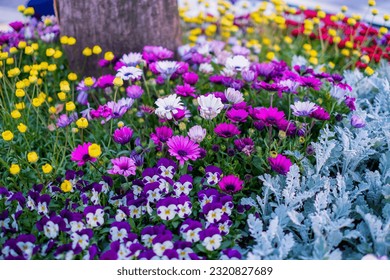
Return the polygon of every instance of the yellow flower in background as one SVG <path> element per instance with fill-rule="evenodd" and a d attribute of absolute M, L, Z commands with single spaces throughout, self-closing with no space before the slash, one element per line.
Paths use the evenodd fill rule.
<path fill-rule="evenodd" d="M 18 67 L 14 67 L 16 68 L 13 68 L 9 70 L 8 70 L 7 74 L 9 78 L 12 78 L 18 76 L 21 72 L 19 68 Z"/>
<path fill-rule="evenodd" d="M 57 59 L 61 57 L 62 57 L 63 54 L 62 51 L 58 50 L 56 50 L 53 56 L 53 57 Z"/>
<path fill-rule="evenodd" d="M 50 64 L 48 67 L 48 71 L 53 72 L 57 70 L 57 65 L 55 64 Z"/>
<path fill-rule="evenodd" d="M 370 61 L 370 57 L 367 55 L 363 55 L 360 59 L 363 63 L 368 64 Z"/>
<path fill-rule="evenodd" d="M 118 77 L 115 77 L 113 81 L 114 86 L 119 87 L 123 85 L 123 82 L 122 78 Z"/>
<path fill-rule="evenodd" d="M 88 56 L 87 57 L 92 55 L 92 49 L 88 47 L 87 47 L 83 49 L 82 53 L 84 56 Z"/>
<path fill-rule="evenodd" d="M 72 101 L 68 101 L 70 102 L 67 102 L 65 107 L 66 109 L 66 111 L 74 111 L 76 107 L 74 102 Z"/>
<path fill-rule="evenodd" d="M 15 95 L 20 98 L 21 98 L 25 96 L 25 91 L 22 89 L 18 89 L 15 91 Z"/>
<path fill-rule="evenodd" d="M 23 12 L 23 14 L 27 16 L 31 16 L 35 14 L 35 11 L 33 7 L 27 7 Z"/>
<path fill-rule="evenodd" d="M 60 100 L 63 101 L 67 98 L 67 97 L 66 93 L 62 92 L 59 92 L 57 95 Z"/>
<path fill-rule="evenodd" d="M 54 55 L 55 53 L 55 49 L 51 48 L 47 48 L 49 49 L 46 49 L 46 56 L 50 57 Z"/>
<path fill-rule="evenodd" d="M 61 36 L 60 39 L 60 43 L 63 44 L 68 44 L 69 37 L 64 35 L 65 36 Z"/>
<path fill-rule="evenodd" d="M 25 103 L 24 102 L 20 102 L 16 104 L 15 105 L 15 106 L 17 110 L 21 110 L 25 109 Z"/>
<path fill-rule="evenodd" d="M 74 133 L 75 134 L 79 132 L 79 129 L 75 127 L 72 128 L 72 133 Z"/>
<path fill-rule="evenodd" d="M 27 158 L 28 162 L 33 163 L 37 162 L 39 158 L 38 154 L 34 151 L 31 152 L 30 151 L 27 155 Z"/>
<path fill-rule="evenodd" d="M 83 117 L 79 119 L 76 122 L 76 124 L 78 128 L 82 128 L 83 129 L 88 127 L 88 120 L 85 118 Z"/>
<path fill-rule="evenodd" d="M 72 37 L 68 37 L 68 45 L 70 45 L 71 46 L 76 44 L 76 38 Z"/>
<path fill-rule="evenodd" d="M 27 45 L 28 44 L 24 41 L 20 41 L 18 44 L 18 48 L 20 49 L 24 49 Z"/>
<path fill-rule="evenodd" d="M 13 110 L 11 113 L 11 117 L 14 119 L 19 119 L 21 116 L 21 112 L 20 114 L 19 110 Z"/>
<path fill-rule="evenodd" d="M 11 65 L 14 64 L 15 60 L 14 62 L 14 58 L 11 57 L 6 59 L 6 63 L 7 65 Z"/>
<path fill-rule="evenodd" d="M 9 130 L 5 130 L 7 131 L 2 132 L 2 137 L 4 141 L 11 141 L 14 137 L 13 133 Z"/>
<path fill-rule="evenodd" d="M 101 53 L 102 51 L 101 47 L 98 45 L 94 45 L 96 46 L 93 46 L 92 50 L 93 54 L 96 54 L 97 55 Z"/>
<path fill-rule="evenodd" d="M 73 186 L 71 182 L 69 180 L 65 180 L 61 183 L 60 187 L 63 192 L 71 192 L 73 190 Z"/>
<path fill-rule="evenodd" d="M 9 170 L 12 175 L 16 175 L 20 173 L 20 166 L 17 164 L 11 164 L 11 166 L 10 166 Z"/>
<path fill-rule="evenodd" d="M 24 51 L 26 55 L 31 55 L 35 52 L 34 51 L 33 47 L 29 46 L 27 46 Z"/>
<path fill-rule="evenodd" d="M 23 5 L 19 5 L 17 8 L 17 10 L 20 12 L 22 12 L 27 8 Z"/>
<path fill-rule="evenodd" d="M 269 60 L 273 60 L 275 57 L 275 53 L 273 52 L 269 52 L 266 54 L 266 58 Z"/>
<path fill-rule="evenodd" d="M 374 0 L 368 0 L 368 5 L 371 7 L 376 5 L 376 1 Z"/>
<path fill-rule="evenodd" d="M 120 128 L 124 126 L 124 122 L 123 121 L 119 121 L 117 125 L 118 127 L 119 128 Z"/>
<path fill-rule="evenodd" d="M 104 59 L 108 61 L 109 61 L 113 60 L 115 56 L 114 55 L 113 53 L 109 51 L 110 52 L 106 52 L 104 55 Z"/>
<path fill-rule="evenodd" d="M 66 93 L 70 91 L 70 85 L 68 81 L 61 81 L 60 84 L 60 89 L 61 91 Z"/>
<path fill-rule="evenodd" d="M 49 113 L 54 114 L 56 113 L 56 108 L 53 106 L 52 105 L 49 109 Z"/>
<path fill-rule="evenodd" d="M 43 173 L 47 174 L 51 172 L 53 169 L 53 167 L 49 164 L 47 163 L 41 167 L 43 172 Z"/>
<path fill-rule="evenodd" d="M 21 123 L 20 122 L 18 126 L 17 127 L 17 129 L 20 131 L 18 132 L 25 133 L 27 130 L 27 126 L 25 124 Z"/>
<path fill-rule="evenodd" d="M 372 67 L 367 66 L 364 71 L 368 76 L 369 76 L 373 75 L 375 71 L 371 68 Z"/>
<path fill-rule="evenodd" d="M 95 143 L 91 144 L 88 148 L 88 153 L 90 157 L 95 158 L 99 157 L 100 156 L 102 152 L 101 153 L 101 149 L 100 145 L 99 145 Z"/>
<path fill-rule="evenodd" d="M 84 80 L 84 85 L 89 87 L 93 85 L 94 84 L 94 80 L 90 77 L 86 77 Z"/>
<path fill-rule="evenodd" d="M 41 99 L 37 98 L 33 98 L 32 103 L 33 106 L 35 107 L 39 107 L 41 106 L 43 102 L 42 103 Z"/>
<path fill-rule="evenodd" d="M 71 81 L 76 81 L 77 79 L 77 74 L 72 72 L 73 73 L 69 73 L 68 75 L 68 79 Z"/>

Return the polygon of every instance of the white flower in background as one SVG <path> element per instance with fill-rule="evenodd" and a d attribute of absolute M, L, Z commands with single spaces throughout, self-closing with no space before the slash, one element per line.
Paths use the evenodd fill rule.
<path fill-rule="evenodd" d="M 293 110 L 292 114 L 296 116 L 308 116 L 314 111 L 318 108 L 316 104 L 312 102 L 308 101 L 303 102 L 299 101 L 297 101 L 292 105 L 290 105 L 291 109 Z"/>
<path fill-rule="evenodd" d="M 89 244 L 89 236 L 86 234 L 80 235 L 76 233 L 72 233 L 70 239 L 71 237 L 72 243 L 72 248 L 75 249 L 77 245 L 77 244 L 84 250 Z"/>
<path fill-rule="evenodd" d="M 343 89 L 338 86 L 333 86 L 330 91 L 330 95 L 336 99 L 337 99 L 339 104 L 344 100 L 346 95 L 347 95 L 347 89 Z"/>
<path fill-rule="evenodd" d="M 201 63 L 199 66 L 199 72 L 206 74 L 210 74 L 213 73 L 214 69 L 212 65 L 208 63 Z"/>
<path fill-rule="evenodd" d="M 177 94 L 173 94 L 162 98 L 159 98 L 155 103 L 158 107 L 155 111 L 159 118 L 170 120 L 172 119 L 174 114 L 178 113 L 178 109 L 183 110 L 184 108 L 180 97 L 177 97 Z"/>
<path fill-rule="evenodd" d="M 164 79 L 169 79 L 170 76 L 178 69 L 180 65 L 175 61 L 157 61 L 156 64 L 156 69 L 161 75 Z"/>
<path fill-rule="evenodd" d="M 190 242 L 196 242 L 200 240 L 199 232 L 201 231 L 201 228 L 196 228 L 192 230 L 190 229 L 183 233 L 183 237 L 185 238 L 185 241 Z"/>
<path fill-rule="evenodd" d="M 173 249 L 174 246 L 172 242 L 172 241 L 167 240 L 169 241 L 162 242 L 164 243 L 159 243 L 153 244 L 153 252 L 158 256 L 162 256 L 165 250 L 169 249 Z"/>
<path fill-rule="evenodd" d="M 248 59 L 241 55 L 236 55 L 238 56 L 231 57 L 226 60 L 226 68 L 231 69 L 238 72 L 242 71 L 244 69 L 248 69 L 250 65 L 250 63 Z"/>
<path fill-rule="evenodd" d="M 202 242 L 202 245 L 205 246 L 208 251 L 212 251 L 218 249 L 221 245 L 222 238 L 221 235 L 217 234 L 214 234 L 214 235 L 210 237 L 206 237 Z"/>
<path fill-rule="evenodd" d="M 119 230 L 118 227 L 112 227 L 111 229 L 110 227 L 111 241 L 118 241 L 116 240 L 124 241 L 122 240 L 128 237 L 128 233 L 127 233 L 126 229 L 123 228 Z"/>
<path fill-rule="evenodd" d="M 207 96 L 201 96 L 197 98 L 197 101 L 200 107 L 200 114 L 202 118 L 210 120 L 214 118 L 220 113 L 224 106 L 220 98 L 215 97 L 213 94 L 211 94 Z"/>
<path fill-rule="evenodd" d="M 244 99 L 243 94 L 239 91 L 238 91 L 233 88 L 229 88 L 225 90 L 225 96 L 230 103 L 236 104 L 244 101 Z"/>
<path fill-rule="evenodd" d="M 308 63 L 306 59 L 302 56 L 298 56 L 294 55 L 292 58 L 291 66 L 292 64 L 292 66 L 296 66 L 297 65 L 301 67 L 302 66 L 306 66 Z"/>
<path fill-rule="evenodd" d="M 127 80 L 131 79 L 132 80 L 136 80 L 140 78 L 143 74 L 143 72 L 141 69 L 131 66 L 122 66 L 118 71 L 116 75 L 116 77 L 120 77 L 123 80 Z"/>
<path fill-rule="evenodd" d="M 91 212 L 86 215 L 86 220 L 89 226 L 93 228 L 101 225 L 104 223 L 104 213 L 103 209 L 97 209 L 95 213 L 93 213 Z"/>
<path fill-rule="evenodd" d="M 118 222 L 120 222 L 126 219 L 127 217 L 126 213 L 121 210 L 122 209 L 117 209 L 117 214 L 116 212 L 115 220 Z"/>
<path fill-rule="evenodd" d="M 43 226 L 45 236 L 51 239 L 55 239 L 58 236 L 59 232 L 59 225 L 52 222 L 53 221 L 49 221 Z"/>
<path fill-rule="evenodd" d="M 124 54 L 120 60 L 122 62 L 128 66 L 135 66 L 142 62 L 142 54 L 140 53 L 132 52 L 128 54 Z"/>
<path fill-rule="evenodd" d="M 188 132 L 188 135 L 192 141 L 199 143 L 202 142 L 206 135 L 206 129 L 202 128 L 200 125 L 196 125 L 196 126 L 191 127 Z"/>
<path fill-rule="evenodd" d="M 22 242 L 20 241 L 16 244 L 23 253 L 24 257 L 27 259 L 31 259 L 33 251 L 33 250 L 35 246 L 32 242 Z"/>
<path fill-rule="evenodd" d="M 80 230 L 85 229 L 85 226 L 83 222 L 79 221 L 80 222 L 75 221 L 70 221 L 72 222 L 69 222 L 70 227 L 71 225 L 71 231 L 73 232 L 82 231 Z"/>

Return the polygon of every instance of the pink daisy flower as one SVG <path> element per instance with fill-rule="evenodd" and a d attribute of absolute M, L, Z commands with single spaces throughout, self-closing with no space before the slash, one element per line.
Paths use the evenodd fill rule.
<path fill-rule="evenodd" d="M 220 189 L 226 192 L 231 193 L 235 193 L 239 191 L 243 188 L 243 181 L 239 179 L 241 178 L 234 176 L 236 175 L 230 175 L 223 177 L 219 184 Z"/>
<path fill-rule="evenodd" d="M 230 138 L 240 134 L 242 132 L 233 124 L 221 123 L 215 127 L 214 132 L 219 136 L 225 138 Z"/>
<path fill-rule="evenodd" d="M 292 165 L 291 160 L 288 158 L 280 154 L 279 154 L 274 158 L 271 157 L 267 159 L 272 169 L 278 173 L 284 175 L 286 175 L 290 169 L 290 168 Z"/>
<path fill-rule="evenodd" d="M 192 141 L 191 141 L 189 137 L 179 136 L 174 136 L 168 140 L 167 143 L 169 150 L 168 150 L 171 156 L 175 157 L 180 163 L 180 165 L 184 165 L 184 162 L 190 160 L 195 160 L 200 157 L 200 150 L 199 145 Z"/>
<path fill-rule="evenodd" d="M 111 160 L 111 161 L 113 165 L 112 169 L 106 171 L 110 174 L 123 175 L 121 176 L 127 177 L 131 175 L 135 175 L 136 173 L 136 167 L 135 162 L 132 158 L 126 157 L 118 157 L 120 158 L 115 158 Z"/>
<path fill-rule="evenodd" d="M 89 142 L 78 145 L 72 152 L 71 155 L 71 160 L 74 161 L 78 162 L 78 166 L 80 166 L 84 165 L 87 161 L 95 162 L 97 159 L 89 156 L 88 149 L 91 144 L 90 142 Z"/>

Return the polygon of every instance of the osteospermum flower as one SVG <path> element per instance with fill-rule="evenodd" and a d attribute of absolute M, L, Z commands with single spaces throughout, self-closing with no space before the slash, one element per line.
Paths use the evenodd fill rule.
<path fill-rule="evenodd" d="M 234 104 L 239 103 L 244 101 L 244 99 L 243 94 L 239 91 L 238 91 L 233 88 L 227 88 L 224 93 L 227 100 L 230 102 Z"/>
<path fill-rule="evenodd" d="M 316 104 L 312 102 L 309 101 L 301 102 L 302 101 L 298 101 L 291 105 L 290 106 L 293 111 L 292 114 L 296 116 L 304 116 L 302 117 L 308 116 L 318 108 Z"/>
<path fill-rule="evenodd" d="M 156 64 L 156 69 L 161 75 L 164 79 L 169 79 L 172 74 L 176 72 L 180 65 L 178 62 L 174 61 L 157 61 Z"/>
<path fill-rule="evenodd" d="M 123 145 L 128 144 L 133 134 L 133 130 L 131 128 L 124 126 L 115 130 L 113 136 L 113 140 L 117 143 Z"/>
<path fill-rule="evenodd" d="M 287 174 L 289 170 L 292 165 L 290 159 L 280 154 L 277 155 L 277 156 L 273 158 L 273 157 L 268 158 L 268 161 L 270 165 L 273 170 L 280 174 L 285 175 Z"/>
<path fill-rule="evenodd" d="M 199 143 L 202 142 L 206 135 L 206 129 L 202 128 L 200 125 L 196 125 L 196 126 L 191 127 L 188 132 L 188 135 L 192 141 Z"/>
<path fill-rule="evenodd" d="M 200 114 L 202 118 L 210 120 L 214 118 L 220 113 L 224 106 L 220 98 L 215 97 L 213 94 L 211 94 L 207 96 L 201 96 L 197 98 L 198 103 L 200 107 Z"/>
<path fill-rule="evenodd" d="M 219 186 L 221 189 L 222 190 L 226 192 L 233 193 L 240 191 L 243 187 L 243 181 L 234 175 L 229 175 L 224 177 L 223 177 L 221 181 L 219 182 Z"/>
<path fill-rule="evenodd" d="M 238 56 L 230 57 L 226 60 L 226 68 L 230 70 L 237 71 L 241 71 L 245 69 L 249 68 L 250 63 L 249 62 L 245 57 L 241 55 L 236 55 Z"/>
<path fill-rule="evenodd" d="M 163 98 L 159 98 L 155 103 L 158 107 L 155 111 L 155 112 L 159 117 L 160 118 L 170 120 L 174 117 L 174 115 L 178 113 L 178 110 L 182 110 L 184 109 L 183 104 L 180 97 L 179 96 L 178 98 L 176 94 L 172 94 Z"/>
<path fill-rule="evenodd" d="M 174 136 L 168 140 L 167 143 L 169 150 L 170 155 L 175 157 L 180 163 L 180 165 L 184 165 L 184 162 L 190 160 L 196 160 L 200 155 L 200 150 L 199 145 L 192 141 L 191 141 L 189 137 L 179 136 Z"/>
<path fill-rule="evenodd" d="M 114 174 L 121 175 L 125 177 L 136 174 L 136 167 L 135 163 L 133 159 L 128 157 L 121 157 L 113 159 L 111 161 L 113 165 L 112 169 L 106 171 L 110 174 Z"/>
<path fill-rule="evenodd" d="M 221 123 L 215 127 L 214 132 L 219 136 L 225 138 L 230 138 L 240 134 L 242 132 L 233 124 Z"/>
<path fill-rule="evenodd" d="M 74 161 L 78 162 L 78 166 L 80 166 L 84 165 L 87 161 L 95 162 L 97 159 L 90 156 L 88 151 L 90 146 L 93 144 L 89 142 L 78 145 L 72 152 L 71 155 L 71 160 Z"/>
<path fill-rule="evenodd" d="M 142 76 L 143 72 L 141 69 L 131 66 L 122 66 L 118 71 L 116 75 L 116 77 L 119 77 L 123 79 L 121 80 L 137 80 Z"/>

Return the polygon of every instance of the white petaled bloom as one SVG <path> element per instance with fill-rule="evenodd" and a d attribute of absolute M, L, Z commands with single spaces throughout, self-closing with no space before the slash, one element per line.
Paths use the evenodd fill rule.
<path fill-rule="evenodd" d="M 93 228 L 101 225 L 104 223 L 104 213 L 103 209 L 97 209 L 95 213 L 91 213 L 91 212 L 86 215 L 86 219 L 89 226 Z"/>
<path fill-rule="evenodd" d="M 230 216 L 232 212 L 233 207 L 231 202 L 228 202 L 224 204 L 221 210 L 222 210 L 222 213 L 225 213 Z"/>
<path fill-rule="evenodd" d="M 214 118 L 220 113 L 224 106 L 220 98 L 215 97 L 213 94 L 211 94 L 207 96 L 201 96 L 197 98 L 197 101 L 200 107 L 200 114 L 202 118 L 210 120 Z"/>
<path fill-rule="evenodd" d="M 206 175 L 206 179 L 208 184 L 211 185 L 215 185 L 219 182 L 218 175 L 219 177 L 219 173 L 217 172 L 208 172 Z"/>
<path fill-rule="evenodd" d="M 130 80 L 128 79 L 134 80 L 138 79 L 143 75 L 143 71 L 141 69 L 131 66 L 122 66 L 118 71 L 116 75 L 116 77 L 120 77 L 123 80 Z"/>
<path fill-rule="evenodd" d="M 226 68 L 226 67 L 220 72 L 220 76 L 221 75 L 228 77 L 233 77 L 237 74 L 236 73 L 233 69 L 229 68 Z"/>
<path fill-rule="evenodd" d="M 200 125 L 196 125 L 196 126 L 191 127 L 188 132 L 188 135 L 192 141 L 199 143 L 201 143 L 205 137 L 206 135 L 206 129 L 202 128 Z"/>
<path fill-rule="evenodd" d="M 169 192 L 170 188 L 170 183 L 166 180 L 165 180 L 162 178 L 158 180 L 159 184 L 159 188 L 162 192 L 167 193 Z"/>
<path fill-rule="evenodd" d="M 40 214 L 45 214 L 45 216 L 48 212 L 47 203 L 45 202 L 39 202 L 37 206 L 37 212 Z"/>
<path fill-rule="evenodd" d="M 190 229 L 183 233 L 183 238 L 184 236 L 185 241 L 190 242 L 196 242 L 200 240 L 199 232 L 201 231 L 201 228 L 197 228 L 193 230 Z"/>
<path fill-rule="evenodd" d="M 159 118 L 170 120 L 172 119 L 174 114 L 177 114 L 179 109 L 182 110 L 184 109 L 183 103 L 181 102 L 181 98 L 176 95 L 178 94 L 171 94 L 171 95 L 161 98 L 158 99 L 155 103 L 158 107 L 155 111 Z"/>
<path fill-rule="evenodd" d="M 157 208 L 157 213 L 160 218 L 164 220 L 172 220 L 175 216 L 177 212 L 177 206 L 173 204 L 172 204 L 167 207 L 168 206 L 161 206 Z"/>
<path fill-rule="evenodd" d="M 181 249 L 177 249 L 177 252 L 179 256 L 179 259 L 184 260 L 191 260 L 191 256 L 190 258 L 189 254 L 194 252 L 191 248 L 187 247 L 188 248 Z"/>
<path fill-rule="evenodd" d="M 120 60 L 122 62 L 128 66 L 135 66 L 139 64 L 142 60 L 142 55 L 143 54 L 139 53 L 132 52 L 128 54 L 124 54 Z"/>
<path fill-rule="evenodd" d="M 176 72 L 180 65 L 175 61 L 157 61 L 156 64 L 156 69 L 161 75 L 164 79 L 169 79 L 172 74 Z"/>
<path fill-rule="evenodd" d="M 174 167 L 172 166 L 164 167 L 166 166 L 160 166 L 158 167 L 160 171 L 162 176 L 167 177 L 171 179 L 173 178 L 174 174 Z"/>
<path fill-rule="evenodd" d="M 172 242 L 172 241 L 167 240 L 169 241 L 162 242 L 164 243 L 159 243 L 153 244 L 153 250 L 156 255 L 161 257 L 165 251 L 165 250 L 169 249 L 173 249 L 174 246 Z"/>
<path fill-rule="evenodd" d="M 212 65 L 208 63 L 201 63 L 199 66 L 199 72 L 206 74 L 210 74 L 213 73 L 214 69 Z"/>
<path fill-rule="evenodd" d="M 236 55 L 236 56 L 228 58 L 226 61 L 226 68 L 234 70 L 239 72 L 245 69 L 248 69 L 250 65 L 250 63 L 248 59 L 241 55 Z"/>
<path fill-rule="evenodd" d="M 185 202 L 187 203 L 177 205 L 178 210 L 177 212 L 179 217 L 182 218 L 188 217 L 192 212 L 191 203 L 189 202 Z"/>
<path fill-rule="evenodd" d="M 152 245 L 153 240 L 156 236 L 157 235 L 153 235 L 145 234 L 141 236 L 141 241 L 143 242 L 144 246 L 149 247 L 153 246 Z"/>
<path fill-rule="evenodd" d="M 161 190 L 157 188 L 158 189 L 151 190 L 147 192 L 147 200 L 152 203 L 157 202 L 159 199 L 160 201 L 161 195 Z"/>
<path fill-rule="evenodd" d="M 115 220 L 118 222 L 120 222 L 126 219 L 127 217 L 127 216 L 121 209 L 117 209 L 117 214 L 116 212 Z"/>
<path fill-rule="evenodd" d="M 9 228 L 9 226 L 10 218 L 5 218 L 4 220 L 0 220 L 0 228 L 10 229 Z"/>
<path fill-rule="evenodd" d="M 134 196 L 137 198 L 138 198 L 138 197 L 142 192 L 143 188 L 142 187 L 137 185 L 133 185 L 132 187 Z"/>
<path fill-rule="evenodd" d="M 330 91 L 330 95 L 336 99 L 337 99 L 339 104 L 344 100 L 346 95 L 347 95 L 347 90 L 341 88 L 337 86 L 333 86 Z"/>
<path fill-rule="evenodd" d="M 111 241 L 118 241 L 116 240 L 124 241 L 122 240 L 128 237 L 128 233 L 127 233 L 126 229 L 123 228 L 119 230 L 118 227 L 112 227 L 111 229 L 110 227 Z"/>
<path fill-rule="evenodd" d="M 125 260 L 129 259 L 129 255 L 131 254 L 131 251 L 127 248 L 125 244 L 121 243 L 123 244 L 120 244 L 120 247 L 117 253 L 118 259 L 121 260 Z"/>
<path fill-rule="evenodd" d="M 188 195 L 192 189 L 192 184 L 190 182 L 186 182 L 182 184 L 181 182 L 175 182 L 174 185 L 174 191 L 176 196 L 178 197 L 183 194 Z"/>
<path fill-rule="evenodd" d="M 208 211 L 207 216 L 206 218 L 209 223 L 213 223 L 217 222 L 221 219 L 222 215 L 223 214 L 222 209 L 217 208 L 217 209 L 212 210 Z"/>
<path fill-rule="evenodd" d="M 148 183 L 152 183 L 157 181 L 159 177 L 158 175 L 153 175 L 152 177 L 148 176 L 143 177 L 143 180 L 147 181 L 145 182 Z"/>
<path fill-rule="evenodd" d="M 133 205 L 129 206 L 130 215 L 128 215 L 132 218 L 140 218 L 143 213 L 142 207 L 137 207 Z"/>
<path fill-rule="evenodd" d="M 36 210 L 36 208 L 35 201 L 29 196 L 28 196 L 26 205 L 28 209 L 32 211 L 32 210 Z"/>
<path fill-rule="evenodd" d="M 100 181 L 99 183 L 102 187 L 102 188 L 101 192 L 104 193 L 108 193 L 108 192 L 110 188 L 110 187 L 107 182 L 103 181 Z"/>
<path fill-rule="evenodd" d="M 221 245 L 222 238 L 221 235 L 217 234 L 214 234 L 214 235 L 210 237 L 206 237 L 202 242 L 202 244 L 208 251 L 212 251 L 218 249 Z"/>
<path fill-rule="evenodd" d="M 31 257 L 33 252 L 34 246 L 34 244 L 30 242 L 17 242 L 17 244 L 16 244 L 20 249 L 23 253 L 23 256 L 27 259 L 31 259 Z"/>
<path fill-rule="evenodd" d="M 243 102 L 244 100 L 243 94 L 239 91 L 238 91 L 233 88 L 227 88 L 224 93 L 227 100 L 231 103 L 235 104 Z"/>
<path fill-rule="evenodd" d="M 72 232 L 76 232 L 86 228 L 83 222 L 79 221 L 80 222 L 74 221 L 72 221 L 68 224 L 71 226 L 71 230 Z"/>
<path fill-rule="evenodd" d="M 297 101 L 292 105 L 290 105 L 291 109 L 293 110 L 292 114 L 296 116 L 308 116 L 318 108 L 316 104 L 312 102 L 308 101 L 303 102 L 299 101 Z"/>
<path fill-rule="evenodd" d="M 86 234 L 80 235 L 76 233 L 72 233 L 71 236 L 72 244 L 72 248 L 75 249 L 78 244 L 83 250 L 89 245 L 89 236 Z"/>
<path fill-rule="evenodd" d="M 97 191 L 93 189 L 92 191 L 91 202 L 95 205 L 101 204 L 100 203 L 99 192 L 97 192 Z"/>
<path fill-rule="evenodd" d="M 49 221 L 43 226 L 45 236 L 51 239 L 55 239 L 58 236 L 59 232 L 59 225 L 52 222 L 53 221 Z"/>

